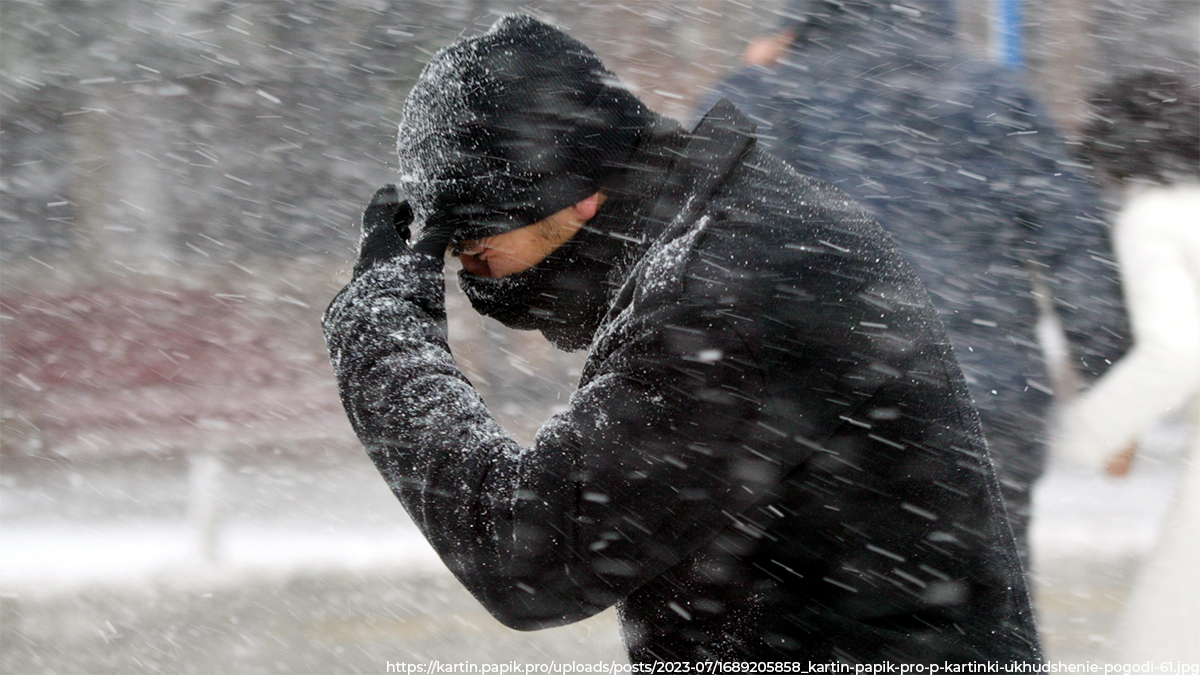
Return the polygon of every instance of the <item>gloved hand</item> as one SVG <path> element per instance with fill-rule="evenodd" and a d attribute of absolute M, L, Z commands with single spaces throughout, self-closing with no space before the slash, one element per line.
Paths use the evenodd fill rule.
<path fill-rule="evenodd" d="M 363 214 L 359 264 L 368 266 L 371 262 L 395 256 L 403 249 L 410 248 L 414 251 L 442 259 L 449 243 L 441 231 L 430 232 L 409 246 L 410 228 L 414 218 L 413 211 L 407 200 L 403 200 L 395 184 L 388 184 L 378 189 Z"/>
<path fill-rule="evenodd" d="M 410 235 L 410 226 L 413 220 L 413 212 L 407 201 L 401 199 L 400 194 L 395 185 L 389 184 L 380 188 L 375 192 L 363 213 L 358 262 L 355 267 L 356 276 L 377 262 L 396 257 L 408 249 L 407 241 Z"/>
<path fill-rule="evenodd" d="M 363 277 L 371 277 L 368 283 L 412 302 L 440 324 L 445 321 L 444 307 L 443 246 L 436 255 L 416 251 L 409 246 L 410 228 L 414 218 L 413 210 L 394 184 L 389 184 L 377 189 L 363 213 L 358 260 L 355 265 L 353 285 Z"/>

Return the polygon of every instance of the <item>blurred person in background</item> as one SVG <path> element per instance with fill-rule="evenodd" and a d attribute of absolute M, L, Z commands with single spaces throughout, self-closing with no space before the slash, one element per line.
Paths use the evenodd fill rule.
<path fill-rule="evenodd" d="M 1084 131 L 1084 154 L 1121 197 L 1123 204 L 1115 221 L 1114 242 L 1135 339 L 1131 351 L 1065 411 L 1055 452 L 1079 462 L 1104 467 L 1111 476 L 1126 476 L 1136 453 L 1138 436 L 1167 415 L 1184 412 L 1188 433 L 1178 485 L 1157 544 L 1135 582 L 1127 608 L 1116 633 L 1119 662 L 1164 661 L 1200 662 L 1200 579 L 1196 565 L 1200 558 L 1200 98 L 1195 85 L 1168 73 L 1149 71 L 1117 80 L 1091 96 L 1091 119 Z"/>
<path fill-rule="evenodd" d="M 1036 661 L 1041 658 L 1024 580 L 975 411 L 931 302 L 885 232 L 839 190 L 799 174 L 757 146 L 753 125 L 727 102 L 719 102 L 692 131 L 647 109 L 582 43 L 528 16 L 502 18 L 483 36 L 461 39 L 434 55 L 405 102 L 398 142 L 402 182 L 379 190 L 365 212 L 355 276 L 324 314 L 326 336 L 346 413 L 377 468 L 451 571 L 499 621 L 528 631 L 577 621 L 616 604 L 631 661 L 761 660 L 891 662 Z M 539 330 L 561 350 L 588 349 L 588 361 L 568 409 L 544 423 L 531 448 L 521 448 L 494 419 L 455 363 L 444 336 L 443 255 L 448 246 L 464 265 L 458 281 L 475 309 L 514 328 Z"/>
<path fill-rule="evenodd" d="M 1063 143 L 1035 101 L 1020 88 L 1016 72 L 967 58 L 955 42 L 955 20 L 949 0 L 789 0 L 780 31 L 751 43 L 744 56 L 751 65 L 719 84 L 714 96 L 728 98 L 759 124 L 764 145 L 796 169 L 838 186 L 861 202 L 891 234 L 928 289 L 943 320 L 977 406 L 1005 497 L 1009 520 L 1026 564 L 1032 485 L 1045 469 L 1046 424 L 1054 387 L 1038 339 L 1039 305 L 1050 306 L 1038 293 L 1047 289 L 1069 342 L 1072 365 L 1088 379 L 1099 376 L 1123 351 L 1127 329 L 1105 224 L 1096 216 L 1097 197 L 1083 175 L 1071 168 Z"/>

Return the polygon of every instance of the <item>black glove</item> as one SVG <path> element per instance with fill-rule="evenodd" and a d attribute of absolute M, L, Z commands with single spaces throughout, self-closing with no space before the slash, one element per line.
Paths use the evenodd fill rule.
<path fill-rule="evenodd" d="M 360 245 L 359 265 L 369 266 L 372 262 L 393 257 L 405 248 L 442 259 L 449 243 L 447 239 L 448 233 L 438 230 L 428 232 L 420 239 L 407 246 L 410 236 L 410 227 L 414 218 L 413 210 L 406 199 L 402 199 L 399 191 L 393 183 L 377 189 L 363 215 L 362 239 Z"/>
<path fill-rule="evenodd" d="M 401 199 L 400 194 L 395 185 L 390 184 L 377 189 L 363 213 L 358 262 L 355 267 L 355 275 L 360 274 L 375 263 L 396 257 L 408 249 L 407 241 L 410 235 L 410 226 L 413 220 L 413 212 L 407 201 Z"/>
<path fill-rule="evenodd" d="M 416 251 L 409 246 L 410 228 L 414 218 L 413 210 L 394 184 L 389 184 L 377 189 L 363 213 L 359 257 L 355 265 L 353 287 L 359 280 L 372 286 L 382 285 L 399 297 L 411 302 L 439 324 L 444 335 L 445 312 L 444 307 L 444 244 L 436 256 Z"/>

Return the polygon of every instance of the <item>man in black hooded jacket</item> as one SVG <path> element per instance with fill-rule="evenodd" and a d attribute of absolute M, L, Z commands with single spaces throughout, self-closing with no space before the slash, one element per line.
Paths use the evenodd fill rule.
<path fill-rule="evenodd" d="M 345 409 L 375 464 L 448 567 L 498 620 L 520 630 L 572 623 L 617 603 L 631 661 L 766 660 L 873 662 L 1034 661 L 1040 658 L 1025 585 L 985 444 L 960 371 L 924 290 L 883 231 L 841 192 L 795 172 L 756 146 L 752 125 L 728 103 L 719 103 L 691 132 L 643 107 L 586 47 L 546 24 L 522 16 L 503 18 L 486 35 L 457 41 L 434 56 L 406 101 L 400 132 L 401 188 L 381 188 L 365 212 L 360 257 L 352 280 L 326 311 L 324 326 Z M 520 448 L 494 420 L 451 356 L 444 335 L 442 255 L 449 243 L 465 260 L 459 282 L 476 309 L 516 328 L 541 330 L 559 348 L 588 348 L 588 361 L 568 409 L 544 423 L 532 448 Z M 529 234 L 544 250 L 521 264 L 494 266 L 490 245 Z M 566 223 L 560 242 L 546 223 Z"/>

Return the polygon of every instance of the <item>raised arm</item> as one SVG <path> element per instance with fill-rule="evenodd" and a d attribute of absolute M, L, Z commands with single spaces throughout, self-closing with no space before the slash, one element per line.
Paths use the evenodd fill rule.
<path fill-rule="evenodd" d="M 778 478 L 779 463 L 750 453 L 744 442 L 759 404 L 749 395 L 761 379 L 740 339 L 718 319 L 705 319 L 681 306 L 650 308 L 623 322 L 615 345 L 589 373 L 567 410 L 544 424 L 532 448 L 520 448 L 490 415 L 479 395 L 457 368 L 440 328 L 443 318 L 440 260 L 396 246 L 392 255 L 358 267 L 355 277 L 326 311 L 324 327 L 342 399 L 355 430 L 384 478 L 447 565 L 484 606 L 505 624 L 518 629 L 533 629 L 579 620 L 604 609 L 696 550 Z"/>

